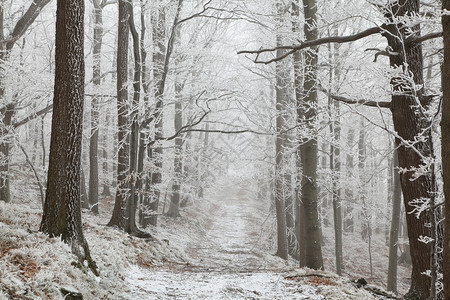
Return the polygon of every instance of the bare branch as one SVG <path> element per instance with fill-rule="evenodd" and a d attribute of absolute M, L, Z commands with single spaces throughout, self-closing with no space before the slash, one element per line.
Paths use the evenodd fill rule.
<path fill-rule="evenodd" d="M 378 26 L 377 27 L 373 27 L 360 32 L 353 35 L 343 36 L 334 36 L 326 37 L 306 42 L 302 42 L 298 45 L 286 46 L 280 46 L 272 48 L 263 49 L 257 50 L 248 50 L 238 51 L 238 54 L 259 54 L 267 52 L 273 52 L 277 50 L 291 50 L 282 56 L 271 60 L 266 62 L 258 61 L 255 62 L 262 63 L 270 63 L 281 59 L 295 52 L 306 48 L 313 47 L 325 44 L 332 43 L 343 43 L 355 41 L 378 33 L 383 32 L 384 28 Z"/>
<path fill-rule="evenodd" d="M 442 37 L 443 33 L 444 32 L 433 32 L 435 33 L 431 33 L 421 36 L 415 37 L 410 40 L 410 42 L 417 43 L 421 43 L 428 40 L 436 38 Z"/>
<path fill-rule="evenodd" d="M 53 108 L 53 104 L 51 104 L 46 107 L 38 111 L 31 114 L 20 121 L 13 123 L 13 128 L 15 129 L 19 127 L 40 116 L 49 113 Z"/>
<path fill-rule="evenodd" d="M 332 94 L 324 88 L 320 86 L 319 85 L 318 90 L 319 90 L 327 95 L 334 100 L 342 102 L 349 104 L 360 104 L 365 106 L 383 108 L 390 108 L 390 106 L 391 102 L 385 101 L 377 101 L 362 99 L 351 99 L 341 96 Z"/>
<path fill-rule="evenodd" d="M 44 6 L 48 4 L 51 0 L 34 0 L 24 15 L 19 19 L 14 28 L 9 38 L 1 41 L 0 42 L 2 45 L 6 44 L 6 50 L 9 51 L 13 48 L 15 43 L 25 32 L 34 21 L 37 17 Z"/>

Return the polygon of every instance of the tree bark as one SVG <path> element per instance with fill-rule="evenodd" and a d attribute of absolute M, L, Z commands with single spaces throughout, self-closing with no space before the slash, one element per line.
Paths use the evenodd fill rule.
<path fill-rule="evenodd" d="M 317 183 L 317 158 L 318 154 L 317 141 L 317 133 L 314 127 L 317 116 L 316 106 L 317 104 L 317 89 L 316 85 L 317 79 L 318 47 L 313 47 L 305 55 L 305 74 L 303 86 L 304 96 L 303 110 L 300 115 L 304 122 L 310 136 L 306 140 L 302 141 L 300 148 L 303 169 L 302 186 L 301 190 L 305 221 L 305 231 L 306 235 L 305 244 L 305 266 L 314 269 L 323 269 L 323 263 L 321 247 L 321 234 L 318 210 Z M 305 40 L 310 41 L 318 38 L 317 21 L 317 6 L 314 0 L 303 0 L 303 4 L 305 23 L 304 28 Z"/>
<path fill-rule="evenodd" d="M 344 216 L 343 227 L 344 231 L 349 232 L 354 232 L 354 220 L 353 213 L 354 199 L 353 190 L 351 186 L 347 186 L 345 189 L 345 196 L 346 202 L 344 212 Z M 349 128 L 347 136 L 347 145 L 346 166 L 346 178 L 348 183 L 353 181 L 354 160 L 352 150 L 354 142 L 355 131 L 354 128 Z"/>
<path fill-rule="evenodd" d="M 393 156 L 394 156 L 393 163 L 393 169 L 389 170 L 393 173 L 393 186 L 391 199 L 392 201 L 392 216 L 390 233 L 389 244 L 389 264 L 388 269 L 387 290 L 397 293 L 397 275 L 398 253 L 398 239 L 400 226 L 401 214 L 401 194 L 400 179 L 397 168 L 398 166 L 398 161 L 397 152 L 395 149 Z"/>
<path fill-rule="evenodd" d="M 116 226 L 120 228 L 125 229 L 124 219 L 125 209 L 128 191 L 127 175 L 129 170 L 129 142 L 128 131 L 129 127 L 128 116 L 129 112 L 128 105 L 128 55 L 129 33 L 129 25 L 128 21 L 129 15 L 128 2 L 125 0 L 119 0 L 118 5 L 119 9 L 118 18 L 118 36 L 117 40 L 118 44 L 117 49 L 117 97 L 118 123 L 118 150 L 117 173 L 117 183 L 115 203 L 112 216 L 107 226 Z"/>
<path fill-rule="evenodd" d="M 155 46 L 155 51 L 153 54 L 153 93 L 156 103 L 153 115 L 155 124 L 155 139 L 161 138 L 163 133 L 163 97 L 165 85 L 164 75 L 166 54 L 165 56 L 166 49 L 165 44 L 166 37 L 165 24 L 165 7 L 161 7 L 152 15 L 153 37 L 153 42 Z M 143 203 L 145 204 L 143 222 L 144 227 L 148 225 L 157 226 L 157 218 L 160 196 L 160 185 L 162 181 L 162 161 L 163 147 L 158 143 L 152 145 L 149 151 L 149 157 L 153 164 L 153 169 L 151 172 L 148 186 L 150 190 L 148 192 L 149 198 Z"/>
<path fill-rule="evenodd" d="M 46 196 L 40 231 L 46 233 L 51 237 L 59 237 L 71 246 L 72 251 L 79 259 L 81 263 L 86 259 L 92 271 L 98 276 L 98 272 L 95 264 L 91 259 L 88 246 L 83 234 L 81 219 L 80 200 L 80 186 L 83 108 L 84 94 L 84 0 L 67 1 L 57 0 L 56 38 L 54 102 L 48 177 Z"/>
<path fill-rule="evenodd" d="M 167 215 L 171 217 L 179 217 L 180 215 L 179 211 L 180 203 L 180 195 L 182 175 L 182 151 L 183 137 L 179 136 L 175 138 L 174 159 L 174 181 L 172 185 L 172 194 Z M 181 85 L 178 81 L 175 84 L 175 89 L 177 100 L 175 104 L 175 109 L 174 128 L 176 133 L 182 126 L 182 105 L 180 97 L 181 89 Z"/>
<path fill-rule="evenodd" d="M 405 171 L 400 174 L 400 178 L 405 206 L 409 240 L 412 262 L 411 287 L 405 297 L 407 299 L 427 299 L 430 294 L 431 279 L 423 273 L 431 269 L 430 258 L 433 250 L 431 244 L 426 244 L 418 240 L 422 236 L 431 236 L 431 230 L 424 224 L 429 224 L 431 219 L 431 212 L 427 210 L 417 215 L 415 206 L 420 204 L 425 199 L 429 199 L 434 190 L 431 173 L 427 172 L 415 179 L 416 170 L 425 163 L 424 159 L 431 157 L 432 144 L 429 118 L 424 114 L 424 110 L 428 108 L 429 98 L 424 95 L 423 88 L 417 89 L 416 87 L 423 86 L 423 59 L 421 43 L 412 43 L 408 41 L 407 37 L 411 29 L 420 36 L 420 26 L 416 25 L 412 27 L 402 26 L 400 19 L 404 17 L 419 15 L 419 0 L 400 0 L 392 4 L 385 17 L 393 22 L 385 27 L 388 32 L 384 34 L 391 49 L 400 54 L 390 56 L 390 66 L 399 70 L 409 80 L 405 80 L 400 76 L 391 79 L 393 94 L 390 108 L 392 112 L 395 130 L 401 138 L 395 139 L 398 150 L 399 167 Z M 415 143 L 412 147 L 407 143 Z"/>
<path fill-rule="evenodd" d="M 444 252 L 443 274 L 444 294 L 445 300 L 450 299 L 450 15 L 448 15 L 448 11 L 450 11 L 450 0 L 442 0 L 442 9 L 447 12 L 442 15 L 443 36 L 444 44 L 444 60 L 442 74 L 442 89 L 443 93 L 442 108 L 441 130 L 442 138 L 441 146 L 444 189 L 445 203 L 445 225 Z"/>
<path fill-rule="evenodd" d="M 111 196 L 110 186 L 111 182 L 109 178 L 108 157 L 108 135 L 109 131 L 108 129 L 110 125 L 110 119 L 109 112 L 106 112 L 105 120 L 106 128 L 104 131 L 102 141 L 102 155 L 103 163 L 102 161 L 103 179 L 103 188 L 102 195 L 107 197 Z"/>
<path fill-rule="evenodd" d="M 286 66 L 281 62 L 277 62 L 276 67 L 277 84 L 276 89 L 276 111 L 277 115 L 276 119 L 277 133 L 275 144 L 276 151 L 275 192 L 275 203 L 277 226 L 277 250 L 276 255 L 284 259 L 288 259 L 288 250 L 287 231 L 285 199 L 284 200 L 285 190 L 285 178 L 283 174 L 286 162 L 285 159 L 285 152 L 283 148 L 285 136 L 282 132 L 284 129 L 285 119 L 286 89 Z M 277 51 L 277 55 L 282 55 L 282 50 Z M 277 36 L 278 43 L 280 43 L 280 38 Z"/>
<path fill-rule="evenodd" d="M 90 209 L 96 214 L 98 214 L 98 205 L 99 183 L 98 159 L 99 119 L 99 96 L 93 96 L 91 102 L 91 131 L 89 151 L 89 159 L 90 163 L 89 176 L 89 199 Z M 101 52 L 103 32 L 102 15 L 102 9 L 100 0 L 93 0 L 94 7 L 93 10 L 94 23 L 93 46 L 93 77 L 94 91 L 98 91 L 100 89 L 101 79 Z"/>

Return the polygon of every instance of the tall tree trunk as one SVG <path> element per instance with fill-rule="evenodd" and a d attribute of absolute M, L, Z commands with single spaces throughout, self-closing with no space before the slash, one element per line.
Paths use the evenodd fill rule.
<path fill-rule="evenodd" d="M 106 128 L 104 131 L 102 141 L 102 155 L 103 161 L 102 165 L 103 173 L 103 188 L 102 195 L 107 197 L 111 196 L 110 186 L 111 182 L 109 179 L 108 156 L 108 135 L 109 131 L 108 129 L 110 125 L 110 119 L 109 112 L 106 112 L 105 121 Z"/>
<path fill-rule="evenodd" d="M 304 208 L 303 207 L 301 197 L 302 172 L 301 149 L 300 144 L 302 140 L 302 128 L 299 126 L 296 133 L 296 141 L 297 143 L 295 156 L 296 164 L 295 202 L 295 221 L 298 250 L 297 257 L 300 267 L 305 267 L 305 239 L 306 241 Z M 303 104 L 303 65 L 301 52 L 296 51 L 293 56 L 294 85 L 296 110 L 296 124 L 299 125 L 302 123 L 302 115 L 303 111 L 301 108 Z M 300 25 L 299 12 L 300 2 L 298 0 L 292 2 L 292 15 L 293 19 L 292 24 L 292 32 L 295 34 L 300 34 Z"/>
<path fill-rule="evenodd" d="M 91 210 L 96 214 L 98 214 L 98 204 L 99 184 L 98 175 L 99 177 L 98 164 L 98 159 L 99 119 L 99 102 L 98 95 L 93 95 L 91 102 L 91 131 L 89 151 L 89 159 L 90 163 L 89 176 L 89 202 Z M 101 52 L 103 32 L 102 15 L 101 0 L 93 0 L 94 7 L 93 10 L 94 24 L 93 47 L 93 82 L 95 91 L 99 91 L 101 82 Z"/>
<path fill-rule="evenodd" d="M 335 243 L 335 249 L 336 271 L 337 275 L 342 275 L 343 263 L 342 236 L 343 225 L 342 222 L 342 206 L 341 202 L 340 173 L 341 169 L 340 152 L 340 135 L 341 131 L 340 120 L 340 101 L 335 101 L 329 96 L 328 101 L 329 117 L 330 115 L 329 125 L 330 133 L 332 137 L 330 147 L 330 162 L 332 193 L 333 219 L 334 223 Z M 335 43 L 334 48 L 328 47 L 330 68 L 329 73 L 329 84 L 330 90 L 333 86 L 334 82 L 339 80 L 339 69 L 335 66 L 338 62 L 338 45 Z M 333 31 L 338 35 L 337 29 Z"/>
<path fill-rule="evenodd" d="M 387 290 L 390 291 L 397 292 L 397 275 L 398 253 L 398 239 L 400 226 L 401 214 L 401 194 L 400 179 L 397 168 L 398 166 L 398 162 L 397 151 L 395 150 L 393 154 L 394 157 L 393 162 L 393 167 L 390 171 L 393 177 L 393 185 L 391 198 L 392 204 L 392 214 L 390 234 L 389 245 L 389 264 L 388 269 Z"/>
<path fill-rule="evenodd" d="M 117 173 L 117 183 L 115 203 L 112 216 L 107 226 L 116 226 L 125 230 L 124 216 L 128 190 L 128 185 L 126 181 L 129 169 L 129 157 L 128 124 L 128 116 L 129 112 L 128 105 L 128 55 L 129 33 L 129 25 L 128 20 L 129 16 L 128 1 L 124 0 L 119 0 L 118 5 L 119 9 L 118 16 L 119 24 L 118 22 L 117 55 L 117 97 L 118 123 L 118 150 Z"/>
<path fill-rule="evenodd" d="M 362 239 L 366 240 L 370 234 L 370 215 L 368 211 L 367 198 L 367 191 L 366 184 L 367 186 L 366 169 L 366 132 L 365 128 L 364 119 L 360 117 L 360 123 L 358 143 L 358 186 L 359 204 L 362 205 L 362 212 L 361 229 L 360 233 Z"/>
<path fill-rule="evenodd" d="M 339 102 L 335 101 L 334 103 L 335 119 L 330 121 L 330 132 L 332 135 L 332 141 L 330 149 L 330 167 L 332 174 L 332 194 L 333 216 L 334 223 L 335 243 L 336 272 L 338 275 L 342 275 L 343 263 L 342 238 L 342 222 L 341 197 L 341 191 L 339 182 L 340 174 L 340 150 L 339 146 L 340 138 L 339 107 Z M 333 101 L 329 98 L 330 108 Z"/>
<path fill-rule="evenodd" d="M 442 7 L 447 13 L 442 15 L 442 19 L 444 43 L 444 59 L 442 75 L 442 88 L 443 92 L 442 109 L 441 129 L 442 139 L 441 145 L 443 178 L 444 184 L 445 206 L 445 227 L 444 252 L 443 277 L 445 299 L 450 299 L 450 15 L 447 14 L 450 9 L 450 0 L 442 0 Z"/>
<path fill-rule="evenodd" d="M 80 205 L 80 181 L 84 91 L 84 0 L 78 0 L 68 1 L 58 0 L 57 5 L 55 69 L 55 78 L 50 156 L 46 196 L 40 231 L 46 233 L 51 237 L 59 237 L 71 246 L 72 252 L 79 258 L 80 262 L 87 260 L 89 266 L 94 273 L 98 275 L 97 267 L 90 257 L 89 248 L 83 234 Z"/>
<path fill-rule="evenodd" d="M 289 81 L 289 71 L 286 60 L 276 62 L 276 116 L 276 124 L 277 134 L 275 142 L 276 153 L 275 154 L 275 205 L 276 213 L 277 235 L 277 250 L 276 255 L 284 259 L 288 259 L 288 241 L 287 230 L 286 207 L 286 185 L 287 153 L 285 146 L 287 143 L 287 135 L 284 131 L 288 117 L 287 112 L 287 105 L 289 101 L 288 87 Z M 284 16 L 284 8 L 281 3 L 277 3 L 278 25 L 282 28 Z M 281 46 L 283 42 L 281 34 L 277 32 L 277 45 Z M 280 57 L 287 52 L 281 49 L 277 51 L 277 57 Z"/>
<path fill-rule="evenodd" d="M 180 203 L 180 191 L 182 175 L 182 158 L 181 153 L 182 149 L 183 139 L 181 136 L 175 137 L 174 160 L 174 181 L 172 185 L 172 191 L 171 200 L 169 205 L 169 209 L 167 215 L 171 217 L 179 217 L 180 215 L 179 211 Z M 180 97 L 181 89 L 181 85 L 178 81 L 175 84 L 175 89 L 177 100 L 175 104 L 174 128 L 176 133 L 181 128 L 182 124 L 182 105 Z"/>
<path fill-rule="evenodd" d="M 424 199 L 428 199 L 435 192 L 430 171 L 419 177 L 415 178 L 416 170 L 425 164 L 424 158 L 429 158 L 432 150 L 432 144 L 429 117 L 424 114 L 429 105 L 430 98 L 425 96 L 423 88 L 417 89 L 423 85 L 423 59 L 421 43 L 408 43 L 408 37 L 411 30 L 420 36 L 420 25 L 410 26 L 402 26 L 401 22 L 402 18 L 419 15 L 419 0 L 400 0 L 393 3 L 385 16 L 391 23 L 385 26 L 387 31 L 384 35 L 387 39 L 388 43 L 392 50 L 399 54 L 390 56 L 390 65 L 403 73 L 410 80 L 405 80 L 401 77 L 392 77 L 391 82 L 393 92 L 392 101 L 390 107 L 393 116 L 394 128 L 400 138 L 395 139 L 398 150 L 399 167 L 405 171 L 400 174 L 400 178 L 405 206 L 412 263 L 411 288 L 405 296 L 406 299 L 427 299 L 430 294 L 431 281 L 429 276 L 423 274 L 431 269 L 430 260 L 433 249 L 432 244 L 426 244 L 420 241 L 420 237 L 431 237 L 431 229 L 424 224 L 429 224 L 431 220 L 431 213 L 428 209 L 418 215 L 416 208 Z M 410 143 L 415 143 L 411 148 Z"/>
<path fill-rule="evenodd" d="M 126 208 L 125 231 L 131 234 L 141 237 L 150 237 L 149 235 L 139 230 L 136 224 L 136 212 L 138 197 L 138 191 L 140 188 L 140 180 L 137 179 L 141 176 L 140 175 L 137 170 L 138 166 L 139 131 L 138 114 L 141 80 L 141 55 L 139 47 L 140 41 L 134 22 L 134 16 L 132 3 L 128 2 L 128 8 L 129 16 L 128 20 L 129 26 L 133 40 L 134 72 L 133 85 L 133 99 L 130 114 L 131 133 L 130 138 L 130 157 L 129 174 L 130 180 L 129 185 L 130 191 L 130 195 L 127 200 Z"/>
<path fill-rule="evenodd" d="M 354 232 L 354 220 L 353 213 L 354 199 L 353 190 L 351 186 L 347 185 L 345 189 L 345 196 L 346 202 L 344 212 L 344 216 L 343 227 L 346 232 Z M 353 180 L 353 175 L 354 165 L 352 149 L 353 148 L 355 132 L 354 128 L 349 128 L 347 136 L 347 145 L 346 166 L 346 177 L 348 184 Z"/>
<path fill-rule="evenodd" d="M 160 7 L 152 17 L 153 35 L 153 43 L 155 46 L 155 51 L 153 54 L 153 74 L 154 82 L 153 93 L 156 103 L 154 115 L 155 123 L 155 140 L 161 138 L 163 133 L 163 97 L 165 85 L 165 78 L 164 74 L 165 70 L 165 65 L 164 67 L 166 49 L 165 44 L 166 37 L 165 24 L 166 17 L 164 7 Z M 143 226 L 151 225 L 156 227 L 157 223 L 157 216 L 160 198 L 160 185 L 162 181 L 162 162 L 163 148 L 158 142 L 151 146 L 149 158 L 151 158 L 153 163 L 153 171 L 151 172 L 149 186 L 150 187 L 148 204 L 143 220 Z"/>
<path fill-rule="evenodd" d="M 305 72 L 303 88 L 305 96 L 304 95 L 303 111 L 301 115 L 304 119 L 310 137 L 302 143 L 300 147 L 303 170 L 302 185 L 301 193 L 305 219 L 305 228 L 306 238 L 304 242 L 306 243 L 305 252 L 305 266 L 314 269 L 323 269 L 323 263 L 321 247 L 321 234 L 318 210 L 317 183 L 317 160 L 318 156 L 317 139 L 317 133 L 315 127 L 315 123 L 317 116 L 316 106 L 317 104 L 317 75 L 318 53 L 317 47 L 313 47 L 305 55 Z M 303 0 L 304 17 L 305 19 L 304 32 L 306 41 L 314 40 L 318 38 L 317 22 L 317 6 L 314 0 Z"/>

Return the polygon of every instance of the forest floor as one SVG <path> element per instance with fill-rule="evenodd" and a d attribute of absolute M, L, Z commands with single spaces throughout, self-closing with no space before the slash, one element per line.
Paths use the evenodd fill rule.
<path fill-rule="evenodd" d="M 225 185 L 213 195 L 206 195 L 214 199 L 201 209 L 205 213 L 200 218 L 204 230 L 196 233 L 182 230 L 182 224 L 173 227 L 173 220 L 165 220 L 168 227 L 177 228 L 178 232 L 172 232 L 172 239 L 182 246 L 189 263 L 183 264 L 166 264 L 162 267 L 146 269 L 135 267 L 131 268 L 127 280 L 131 287 L 134 299 L 378 299 L 362 288 L 358 288 L 347 278 L 337 276 L 333 273 L 303 269 L 295 269 L 295 261 L 287 262 L 271 254 L 271 244 L 267 244 L 265 226 L 263 226 L 268 220 L 266 205 L 253 197 L 254 193 L 243 184 Z"/>
<path fill-rule="evenodd" d="M 348 264 L 347 273 L 353 274 L 352 278 L 340 277 L 333 273 L 296 268 L 297 263 L 292 260 L 286 261 L 274 256 L 274 220 L 267 203 L 257 200 L 254 192 L 245 181 L 238 183 L 225 183 L 215 191 L 209 190 L 203 199 L 182 210 L 182 217 L 174 219 L 160 216 L 159 226 L 153 233 L 155 240 L 144 240 L 132 237 L 116 229 L 105 227 L 110 215 L 111 201 L 102 201 L 99 217 L 87 212 L 83 214 L 84 230 L 93 256 L 100 270 L 100 277 L 96 277 L 84 267 L 74 267 L 74 258 L 68 246 L 56 238 L 52 239 L 37 231 L 41 216 L 41 210 L 28 204 L 13 203 L 7 204 L 0 202 L 0 299 L 62 299 L 61 288 L 80 291 L 85 299 L 303 299 L 384 299 L 384 297 L 376 297 L 363 288 L 358 288 L 351 281 L 368 274 L 359 268 L 356 260 Z M 331 246 L 323 248 L 327 269 L 332 269 L 332 255 Z M 355 246 L 348 253 L 356 252 L 362 257 L 361 247 L 357 242 L 346 245 Z M 375 271 L 383 275 L 383 269 L 375 265 Z M 400 269 L 400 278 L 406 270 Z"/>

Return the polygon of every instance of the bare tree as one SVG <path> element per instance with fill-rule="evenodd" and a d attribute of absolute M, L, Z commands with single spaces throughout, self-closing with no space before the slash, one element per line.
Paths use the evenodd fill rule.
<path fill-rule="evenodd" d="M 79 259 L 82 264 L 86 259 L 89 266 L 94 273 L 98 275 L 97 267 L 90 256 L 88 244 L 84 237 L 81 220 L 80 199 L 80 185 L 81 163 L 82 128 L 84 93 L 84 0 L 67 1 L 57 0 L 57 7 L 55 69 L 55 79 L 50 156 L 46 196 L 40 231 L 46 233 L 51 237 L 59 237 L 71 246 L 72 251 Z"/>
<path fill-rule="evenodd" d="M 390 82 L 393 90 L 391 102 L 379 102 L 357 101 L 353 102 L 378 107 L 389 107 L 392 113 L 398 151 L 399 167 L 405 171 L 400 174 L 400 178 L 407 215 L 407 222 L 412 262 L 411 288 L 405 296 L 406 299 L 425 299 L 429 297 L 431 286 L 431 278 L 424 274 L 431 269 L 430 261 L 433 251 L 432 243 L 424 243 L 420 238 L 432 235 L 431 229 L 425 225 L 431 222 L 431 210 L 422 211 L 420 207 L 435 193 L 431 171 L 426 172 L 417 177 L 416 170 L 427 164 L 427 160 L 431 157 L 433 147 L 431 138 L 430 119 L 425 112 L 429 108 L 431 97 L 425 94 L 423 86 L 423 65 L 422 42 L 428 39 L 442 36 L 439 32 L 421 36 L 420 26 L 419 22 L 406 23 L 411 17 L 420 15 L 420 3 L 416 0 L 399 0 L 383 5 L 377 5 L 384 15 L 385 23 L 348 36 L 333 36 L 309 39 L 298 45 L 280 47 L 289 51 L 282 56 L 264 61 L 258 61 L 261 53 L 276 51 L 279 47 L 250 51 L 242 51 L 238 53 L 252 53 L 257 54 L 256 62 L 268 63 L 283 59 L 289 55 L 303 49 L 316 47 L 320 45 L 331 43 L 345 43 L 355 41 L 376 34 L 380 34 L 386 38 L 390 50 L 388 54 L 391 68 L 399 71 L 392 77 Z M 345 100 L 335 97 L 337 101 Z"/>
<path fill-rule="evenodd" d="M 303 170 L 301 186 L 302 208 L 304 211 L 305 240 L 301 241 L 305 243 L 305 266 L 314 269 L 323 269 L 323 263 L 321 247 L 321 234 L 318 210 L 317 185 L 317 161 L 318 157 L 317 136 L 316 129 L 314 128 L 317 115 L 316 105 L 318 100 L 317 97 L 317 80 L 318 48 L 313 46 L 310 50 L 305 53 L 305 71 L 303 86 L 304 99 L 301 105 L 299 118 L 303 119 L 308 132 L 308 136 L 302 139 L 299 149 Z M 303 9 L 305 21 L 304 30 L 305 40 L 310 41 L 318 39 L 317 18 L 317 5 L 315 0 L 303 0 Z"/>
<path fill-rule="evenodd" d="M 442 138 L 442 162 L 444 186 L 445 206 L 445 229 L 444 252 L 443 274 L 444 292 L 444 299 L 450 299 L 450 15 L 448 15 L 448 11 L 450 11 L 450 0 L 442 0 L 442 7 L 445 12 L 442 16 L 442 20 L 444 44 L 444 60 L 442 74 L 442 89 L 443 93 L 442 108 L 441 130 Z"/>
<path fill-rule="evenodd" d="M 107 226 L 116 226 L 120 228 L 124 228 L 124 211 L 127 199 L 128 187 L 127 177 L 129 170 L 129 140 L 128 131 L 129 127 L 128 116 L 129 111 L 128 96 L 128 55 L 129 33 L 129 24 L 128 20 L 130 11 L 126 0 L 118 0 L 119 11 L 118 16 L 119 24 L 118 22 L 117 53 L 117 99 L 118 121 L 118 151 L 117 174 L 117 183 L 115 204 L 112 216 Z"/>
<path fill-rule="evenodd" d="M 14 28 L 8 37 L 4 37 L 4 13 L 3 6 L 0 6 L 0 61 L 3 63 L 8 60 L 11 52 L 16 43 L 24 34 L 40 13 L 43 8 L 51 1 L 49 0 L 37 0 L 32 2 L 25 14 L 18 20 Z M 7 202 L 10 202 L 9 176 L 9 166 L 11 141 L 8 137 L 9 132 L 8 127 L 12 125 L 12 121 L 16 108 L 15 102 L 11 102 L 0 108 L 1 117 L 0 136 L 0 200 Z M 0 99 L 5 99 L 5 89 L 3 75 L 0 78 Z"/>

